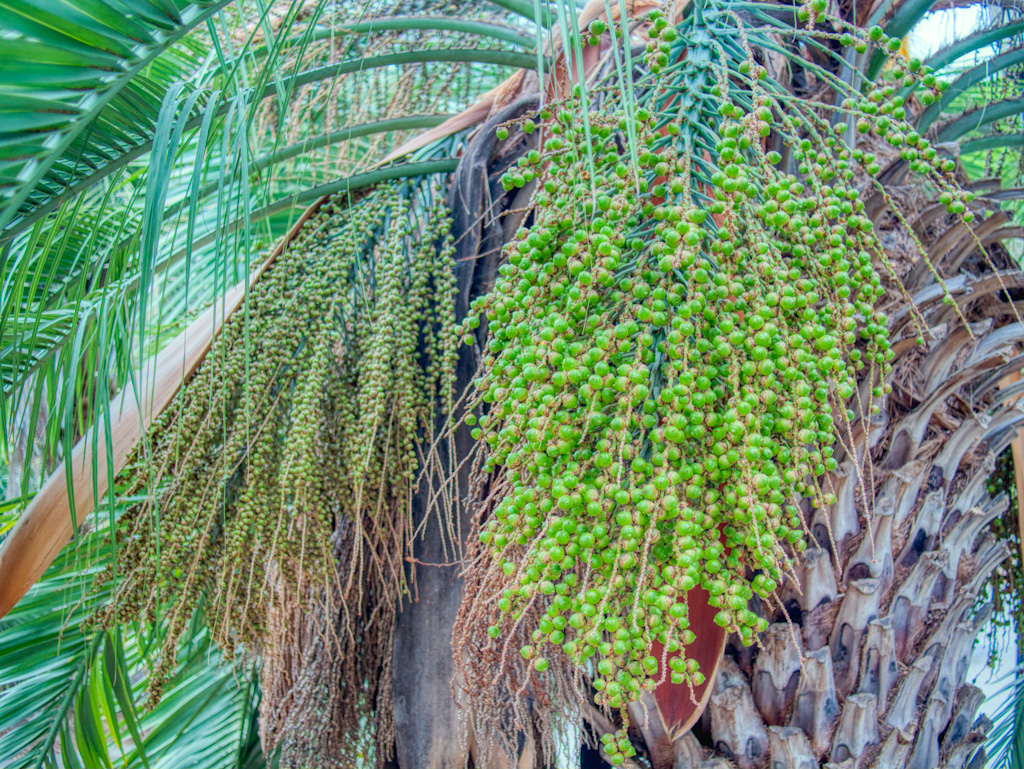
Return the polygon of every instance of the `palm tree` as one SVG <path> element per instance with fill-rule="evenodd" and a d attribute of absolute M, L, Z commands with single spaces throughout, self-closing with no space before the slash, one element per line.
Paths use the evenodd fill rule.
<path fill-rule="evenodd" d="M 295 600 L 255 647 L 232 664 L 221 659 L 237 652 L 215 622 L 216 598 L 207 596 L 177 625 L 162 617 L 84 627 L 113 600 L 112 582 L 93 590 L 93 576 L 119 562 L 106 537 L 152 495 L 137 444 L 148 426 L 213 368 L 211 348 L 257 357 L 256 325 L 274 275 L 305 267 L 316 233 L 382 191 L 423 212 L 442 203 L 450 213 L 459 318 L 493 283 L 501 250 L 525 219 L 533 188 L 504 185 L 501 177 L 536 145 L 521 120 L 585 70 L 595 105 L 628 97 L 642 55 L 593 26 L 602 43 L 584 51 L 578 33 L 594 19 L 640 18 L 647 4 L 462 4 L 403 2 L 383 10 L 354 3 L 237 6 L 176 2 L 169 4 L 94 2 L 54 8 L 5 1 L 2 202 L 2 372 L 8 482 L 0 576 L 0 756 L 13 765 L 312 765 L 553 765 L 552 734 L 583 732 L 582 767 L 604 761 L 588 737 L 617 727 L 590 699 L 568 706 L 538 690 L 526 692 L 526 713 L 507 710 L 509 677 L 494 687 L 468 685 L 465 653 L 487 654 L 483 638 L 451 638 L 481 595 L 476 573 L 454 558 L 481 524 L 467 424 L 448 435 L 446 403 L 404 405 L 421 441 L 427 479 L 386 499 L 396 539 L 366 546 L 398 579 L 368 570 L 366 592 L 350 581 Z M 1024 282 L 1007 244 L 1022 233 L 1001 207 L 1019 193 L 991 179 L 958 178 L 975 192 L 972 222 L 947 211 L 896 152 L 878 150 L 880 185 L 865 188 L 866 211 L 905 290 L 886 297 L 894 353 L 891 390 L 877 415 L 864 417 L 832 477 L 838 501 L 810 517 L 810 548 L 798 567 L 801 589 L 786 584 L 779 609 L 756 607 L 771 624 L 756 647 L 709 624 L 700 628 L 708 680 L 697 708 L 682 689 L 657 692 L 631 719 L 636 765 L 673 766 L 981 765 L 988 722 L 974 719 L 982 694 L 964 680 L 973 640 L 986 620 L 985 588 L 1008 548 L 986 531 L 1009 505 L 984 484 L 994 460 L 1017 435 L 1021 330 L 1016 297 Z M 984 46 L 1003 45 L 991 62 L 962 72 L 935 103 L 915 116 L 918 131 L 967 154 L 1018 148 L 1019 95 L 1005 85 L 1021 61 L 1019 11 L 1008 9 L 998 23 L 932 56 L 936 69 Z M 771 62 L 780 87 L 809 98 L 879 75 L 885 55 L 858 54 L 851 41 L 787 47 L 777 41 L 793 19 L 754 5 L 736 17 L 711 3 L 688 11 L 689 57 L 712 49 L 739 66 L 747 51 L 721 42 L 748 29 L 757 60 Z M 902 38 L 931 5 L 883 3 L 839 12 Z M 469 390 L 482 347 L 466 347 L 452 373 L 455 394 Z M 871 468 L 872 519 L 857 492 L 857 466 Z M 347 575 L 361 545 L 340 545 L 338 574 Z M 361 618 L 343 654 L 327 638 L 350 631 L 352 614 Z M 446 294 L 440 292 L 420 308 L 440 320 Z M 713 124 L 707 103 L 695 101 L 692 122 Z M 679 76 L 694 91 L 710 87 L 699 71 Z M 295 328 L 296 357 L 315 335 Z M 984 104 L 955 115 L 975 95 Z"/>

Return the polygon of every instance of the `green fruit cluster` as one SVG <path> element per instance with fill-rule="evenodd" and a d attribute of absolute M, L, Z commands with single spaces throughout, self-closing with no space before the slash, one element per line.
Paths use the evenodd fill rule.
<path fill-rule="evenodd" d="M 487 469 L 501 473 L 509 489 L 481 527 L 480 539 L 506 577 L 490 636 L 499 639 L 539 615 L 520 654 L 543 674 L 553 655 L 564 655 L 591 673 L 599 704 L 618 709 L 665 680 L 696 687 L 706 675 L 687 651 L 700 629 L 690 626 L 689 599 L 702 587 L 718 611 L 715 622 L 749 645 L 768 624 L 757 602 L 770 603 L 806 543 L 801 501 L 820 508 L 836 500 L 822 483 L 837 466 L 836 445 L 851 436 L 851 420 L 876 411 L 893 355 L 879 301 L 884 296 L 880 266 L 887 264 L 857 185 L 856 167 L 878 173 L 875 157 L 837 141 L 837 128 L 814 111 L 792 109 L 752 57 L 729 73 L 708 62 L 715 84 L 703 98 L 715 99 L 717 122 L 698 126 L 661 107 L 685 36 L 655 11 L 649 29 L 647 68 L 659 76 L 636 104 L 609 97 L 583 121 L 580 99 L 568 99 L 538 113 L 543 147 L 528 154 L 502 179 L 507 190 L 537 181 L 531 224 L 515 233 L 492 293 L 479 299 L 459 332 L 472 344 L 471 330 L 486 322 L 490 337 L 477 387 L 482 413 L 473 435 L 488 447 Z M 873 116 L 872 128 L 908 145 L 915 169 L 942 179 L 951 169 L 905 124 L 893 90 L 887 85 L 842 105 L 849 115 L 890 115 L 886 126 Z M 606 735 L 604 750 L 619 764 L 632 751 L 624 735 Z M 795 174 L 780 168 L 781 153 L 764 149 L 769 135 L 779 135 L 794 159 Z M 625 149 L 636 136 L 636 165 Z M 693 136 L 713 136 L 701 151 Z M 701 67 L 697 56 L 678 67 Z"/>

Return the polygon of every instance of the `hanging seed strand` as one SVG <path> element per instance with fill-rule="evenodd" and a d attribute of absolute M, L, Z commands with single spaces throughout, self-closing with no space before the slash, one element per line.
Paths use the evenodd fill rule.
<path fill-rule="evenodd" d="M 385 187 L 350 205 L 339 196 L 324 205 L 254 286 L 249 297 L 248 328 L 242 312 L 229 318 L 203 363 L 131 456 L 126 474 L 130 491 L 151 491 L 119 519 L 119 562 L 98 581 L 116 580 L 116 600 L 94 619 L 106 623 L 141 620 L 166 622 L 166 637 L 150 693 L 155 699 L 174 667 L 176 649 L 198 609 L 227 657 L 242 649 L 274 654 L 268 616 L 274 602 L 304 606 L 339 592 L 348 573 L 362 574 L 347 599 L 355 623 L 381 623 L 383 633 L 405 585 L 404 559 L 411 527 L 406 520 L 419 466 L 417 443 L 432 427 L 435 407 L 452 403 L 457 342 L 453 320 L 454 255 L 448 213 L 440 208 L 424 221 L 413 219 L 407 195 Z M 350 554 L 342 564 L 338 552 Z"/>

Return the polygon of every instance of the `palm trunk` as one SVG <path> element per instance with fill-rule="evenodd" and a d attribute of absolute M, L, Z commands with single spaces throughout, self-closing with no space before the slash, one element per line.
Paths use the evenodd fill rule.
<path fill-rule="evenodd" d="M 463 581 L 457 561 L 462 545 L 456 533 L 470 531 L 469 507 L 467 503 L 470 467 L 466 461 L 474 445 L 467 425 L 460 426 L 451 444 L 443 440 L 438 446 L 440 468 L 461 467 L 451 481 L 434 472 L 431 483 L 422 483 L 414 500 L 416 527 L 422 526 L 423 536 L 415 542 L 417 567 L 409 569 L 415 592 L 397 615 L 395 626 L 393 695 L 397 761 L 399 766 L 464 767 L 472 749 L 465 725 L 465 716 L 453 698 L 452 630 L 463 596 Z M 524 201 L 502 191 L 499 176 L 526 148 L 528 138 L 523 134 L 520 142 L 498 143 L 495 138 L 494 125 L 515 119 L 536 106 L 537 96 L 527 96 L 498 111 L 478 131 L 466 149 L 449 191 L 448 202 L 453 218 L 459 291 L 456 308 L 458 318 L 466 316 L 473 298 L 489 291 L 496 275 L 502 243 L 518 223 L 518 215 L 508 216 L 508 209 L 521 208 Z M 456 392 L 470 388 L 480 359 L 471 348 L 463 346 L 456 371 Z M 446 521 L 438 520 L 438 509 L 444 506 L 432 500 L 444 483 L 452 483 L 450 508 L 444 509 Z M 449 415 L 439 412 L 437 419 L 438 433 L 443 431 Z M 530 195 L 530 189 L 523 189 L 522 198 Z"/>

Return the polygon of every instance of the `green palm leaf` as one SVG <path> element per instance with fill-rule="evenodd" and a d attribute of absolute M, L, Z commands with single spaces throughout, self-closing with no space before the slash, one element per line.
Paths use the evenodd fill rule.
<path fill-rule="evenodd" d="M 1024 109 L 1024 98 L 1016 97 L 982 105 L 961 115 L 939 126 L 936 134 L 938 141 L 943 142 L 957 141 L 969 133 L 997 121 L 1020 114 Z"/>
<path fill-rule="evenodd" d="M 116 146 L 127 147 L 140 137 L 139 128 L 153 125 L 156 116 L 146 95 L 165 90 L 167 84 L 144 72 L 148 64 L 231 0 L 196 3 L 166 2 L 158 14 L 154 6 L 138 20 L 125 16 L 123 6 L 98 0 L 71 5 L 52 2 L 27 3 L 22 0 L 5 0 L 0 6 L 4 14 L 4 30 L 19 34 L 17 57 L 4 55 L 9 63 L 0 91 L 0 103 L 7 105 L 0 115 L 0 134 L 13 140 L 5 146 L 5 157 L 0 167 L 0 196 L 7 198 L 0 212 L 0 225 L 5 225 L 18 214 L 28 214 L 44 199 L 37 187 L 56 192 L 69 186 L 103 155 L 92 148 L 92 133 Z"/>
<path fill-rule="evenodd" d="M 0 339 L 4 341 L 2 415 L 8 434 L 18 414 L 48 411 L 68 415 L 70 402 L 90 413 L 100 412 L 93 386 L 98 372 L 114 371 L 116 385 L 123 385 L 129 366 L 175 332 L 180 319 L 241 278 L 250 264 L 244 255 L 268 246 L 288 228 L 305 204 L 337 186 L 338 170 L 325 174 L 315 163 L 339 147 L 350 148 L 350 157 L 373 158 L 373 145 L 385 150 L 409 131 L 440 122 L 437 117 L 388 109 L 381 118 L 329 128 L 335 114 L 320 97 L 337 91 L 338 113 L 359 103 L 352 115 L 367 113 L 359 92 L 370 86 L 394 89 L 402 72 L 418 71 L 424 86 L 421 103 L 458 107 L 472 94 L 444 103 L 454 94 L 440 92 L 441 101 L 430 99 L 428 66 L 475 67 L 496 76 L 506 67 L 534 66 L 537 57 L 518 52 L 529 40 L 508 27 L 486 20 L 391 17 L 340 23 L 337 38 L 346 40 L 343 59 L 333 62 L 336 48 L 318 23 L 322 7 L 300 24 L 294 2 L 271 44 L 257 45 L 253 35 L 233 54 L 227 17 L 203 30 L 196 15 L 193 30 L 120 86 L 120 100 L 94 114 L 78 145 L 53 161 L 52 179 L 24 180 L 16 186 L 33 189 L 0 236 L 0 262 L 11 279 L 0 288 Z M 434 41 L 427 47 L 365 55 L 369 45 L 380 52 L 382 35 L 402 42 L 414 33 Z M 303 116 L 297 125 L 264 125 L 260 114 L 269 101 Z M 437 28 L 451 32 L 475 46 L 446 47 L 431 37 Z M 219 66 L 202 66 L 199 55 L 202 38 L 211 37 Z M 64 425 L 63 453 L 82 431 L 69 420 Z M 25 390 L 27 381 L 41 375 L 51 387 Z M 150 295 L 161 292 L 155 315 L 150 312 Z M 310 97 L 321 100 L 312 110 L 299 106 Z M 37 43 L 14 37 L 17 50 Z M 65 396 L 57 381 L 72 381 Z M 57 398 L 33 398 L 43 392 L 58 393 Z M 57 445 L 48 445 L 44 453 L 55 457 Z M 486 76 L 477 81 L 481 90 L 489 83 Z M 120 101 L 134 105 L 131 115 Z M 136 342 L 124 336 L 130 327 Z"/>
<path fill-rule="evenodd" d="M 251 719 L 257 705 L 255 669 L 238 669 L 223 663 L 204 632 L 198 632 L 183 645 L 179 665 L 164 699 L 154 708 L 145 711 L 144 693 L 149 679 L 146 651 L 159 638 L 160 628 L 103 631 L 83 627 L 82 622 L 111 598 L 109 589 L 92 590 L 92 579 L 112 556 L 103 542 L 107 529 L 103 526 L 82 538 L 78 548 L 66 549 L 21 603 L 0 624 L 0 754 L 6 767 L 29 767 L 53 765 L 152 767 L 231 766 L 243 755 L 251 766 L 261 766 L 261 756 L 252 754 Z M 188 741 L 179 740 L 187 731 Z"/>

